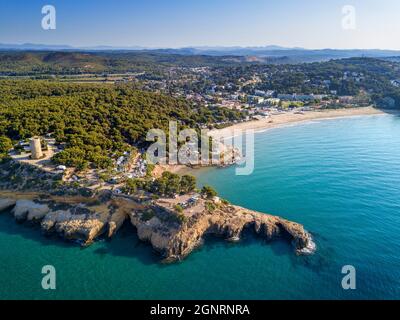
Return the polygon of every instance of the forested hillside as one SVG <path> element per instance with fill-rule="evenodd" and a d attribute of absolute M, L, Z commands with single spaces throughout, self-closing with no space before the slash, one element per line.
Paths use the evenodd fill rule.
<path fill-rule="evenodd" d="M 109 157 L 112 153 L 127 150 L 130 146 L 143 144 L 148 130 L 154 128 L 168 129 L 168 120 L 177 120 L 181 127 L 197 128 L 201 125 L 214 123 L 220 121 L 233 121 L 244 117 L 243 113 L 222 108 L 211 109 L 192 105 L 185 101 L 159 94 L 139 91 L 123 86 L 92 84 L 69 84 L 56 82 L 36 81 L 14 81 L 2 80 L 0 84 L 0 153 L 5 151 L 10 143 L 10 139 L 14 142 L 37 135 L 53 134 L 57 141 L 66 143 L 66 149 L 59 157 L 73 158 L 74 165 L 87 165 L 88 161 L 99 167 L 103 167 L 109 165 Z"/>
<path fill-rule="evenodd" d="M 35 75 L 52 74 L 56 75 L 69 74 L 94 73 L 130 72 L 155 71 L 167 66 L 186 66 L 190 67 L 203 66 L 219 66 L 235 64 L 242 61 L 240 57 L 218 57 L 195 55 L 197 56 L 190 56 L 175 54 L 166 54 L 154 52 L 99 52 L 95 53 L 83 52 L 46 52 L 28 51 L 22 52 L 16 51 L 0 52 L 0 75 L 7 75 L 11 76 L 20 75 Z"/>

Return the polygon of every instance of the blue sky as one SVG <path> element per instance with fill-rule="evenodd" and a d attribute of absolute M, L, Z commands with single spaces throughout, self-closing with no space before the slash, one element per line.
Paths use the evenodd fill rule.
<path fill-rule="evenodd" d="M 0 0 L 0 43 L 24 43 L 67 44 L 77 46 L 109 45 L 116 46 L 176 47 L 195 46 L 260 46 L 273 44 L 292 47 L 319 48 L 367 48 L 400 49 L 400 0 L 394 0 L 256 0 L 92 0 Z M 41 27 L 41 8 L 48 4 L 55 5 L 57 12 L 57 29 L 44 31 Z M 343 5 L 353 5 L 356 10 L 356 30 L 346 30 L 342 28 L 342 9 Z"/>

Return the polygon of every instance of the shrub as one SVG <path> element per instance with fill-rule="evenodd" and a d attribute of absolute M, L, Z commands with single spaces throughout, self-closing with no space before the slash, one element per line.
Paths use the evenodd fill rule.
<path fill-rule="evenodd" d="M 206 210 L 210 212 L 212 212 L 216 209 L 216 205 L 215 207 L 214 203 L 207 201 L 205 205 L 206 206 Z"/>
<path fill-rule="evenodd" d="M 137 181 L 134 179 L 127 179 L 127 180 L 124 187 L 123 188 L 123 192 L 128 194 L 132 194 L 136 193 L 138 188 L 137 185 Z"/>
<path fill-rule="evenodd" d="M 187 222 L 187 217 L 183 214 L 179 214 L 178 213 L 177 218 L 180 223 L 184 223 Z"/>
<path fill-rule="evenodd" d="M 183 211 L 183 207 L 180 205 L 178 204 L 174 206 L 174 208 L 178 213 L 182 213 Z"/>
<path fill-rule="evenodd" d="M 142 213 L 141 218 L 142 221 L 148 221 L 152 219 L 155 215 L 154 211 L 150 209 L 148 209 L 148 210 Z"/>
<path fill-rule="evenodd" d="M 221 199 L 222 204 L 227 205 L 229 205 L 229 201 L 225 199 Z"/>
<path fill-rule="evenodd" d="M 13 147 L 12 140 L 5 136 L 0 136 L 0 155 L 3 154 L 7 154 Z"/>

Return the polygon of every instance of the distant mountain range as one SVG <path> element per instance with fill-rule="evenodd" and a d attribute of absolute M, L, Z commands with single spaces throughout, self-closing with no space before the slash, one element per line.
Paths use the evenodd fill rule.
<path fill-rule="evenodd" d="M 300 62 L 312 62 L 353 57 L 370 57 L 377 58 L 400 57 L 400 51 L 392 50 L 368 49 L 320 49 L 288 48 L 274 45 L 259 47 L 213 47 L 209 46 L 197 47 L 173 48 L 152 48 L 136 46 L 124 47 L 103 46 L 81 47 L 75 47 L 67 45 L 51 45 L 26 43 L 27 44 L 0 44 L 0 50 L 7 51 L 7 50 L 32 51 L 85 51 L 89 52 L 98 51 L 112 51 L 127 52 L 131 51 L 156 52 L 166 54 L 192 55 L 223 56 L 237 56 L 254 57 L 260 60 L 271 58 L 285 58 L 287 62 L 295 63 Z"/>
<path fill-rule="evenodd" d="M 35 44 L 31 43 L 17 44 L 4 44 L 0 43 L 0 50 L 23 50 L 46 51 L 65 51 L 69 50 L 74 51 L 93 51 L 124 50 L 144 50 L 148 48 L 138 46 L 126 47 L 101 46 L 85 47 L 76 47 L 68 45 L 57 45 Z"/>
<path fill-rule="evenodd" d="M 199 55 L 222 56 L 252 56 L 260 59 L 269 58 L 285 58 L 289 63 L 306 62 L 312 62 L 327 61 L 333 59 L 338 59 L 356 57 L 368 57 L 375 58 L 398 57 L 400 56 L 400 51 L 390 50 L 368 49 L 353 49 L 349 50 L 343 49 L 314 49 L 292 48 L 287 48 L 275 46 L 268 46 L 266 47 L 248 47 L 242 48 L 238 47 L 204 48 L 191 48 L 169 49 L 158 49 L 159 52 L 174 54 Z"/>

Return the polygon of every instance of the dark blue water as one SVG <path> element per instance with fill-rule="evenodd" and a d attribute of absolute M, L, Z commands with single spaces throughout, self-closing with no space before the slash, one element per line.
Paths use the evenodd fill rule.
<path fill-rule="evenodd" d="M 88 248 L 82 249 L 60 240 L 43 238 L 38 231 L 29 226 L 15 224 L 7 213 L 0 216 L 0 298 L 119 298 L 214 299 L 328 299 L 395 299 L 400 297 L 400 118 L 388 115 L 329 120 L 276 129 L 256 135 L 255 170 L 251 176 L 235 176 L 234 168 L 205 170 L 199 175 L 200 183 L 212 184 L 222 196 L 237 204 L 261 211 L 276 214 L 303 224 L 314 236 L 318 249 L 314 255 L 297 257 L 288 243 L 277 241 L 268 244 L 249 237 L 238 244 L 230 244 L 220 240 L 208 240 L 204 246 L 179 264 L 162 265 L 150 246 L 139 242 L 132 227 L 126 226 L 113 241 L 99 242 Z M 57 291 L 47 292 L 41 289 L 41 267 L 47 264 L 55 265 L 57 272 Z M 343 265 L 353 265 L 356 269 L 356 290 L 344 291 L 341 286 Z"/>

